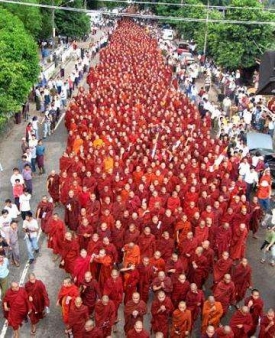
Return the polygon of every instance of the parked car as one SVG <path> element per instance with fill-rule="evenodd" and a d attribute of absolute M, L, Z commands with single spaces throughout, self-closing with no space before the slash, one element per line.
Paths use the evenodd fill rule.
<path fill-rule="evenodd" d="M 185 64 L 189 65 L 190 64 L 194 63 L 195 61 L 195 60 L 191 53 L 189 52 L 182 52 L 179 56 L 179 58 L 177 58 L 181 61 L 184 60 Z"/>
<path fill-rule="evenodd" d="M 190 50 L 190 46 L 188 41 L 181 41 L 178 43 L 177 50 L 178 55 L 180 55 L 184 52 L 189 52 Z"/>
<path fill-rule="evenodd" d="M 174 38 L 174 31 L 171 29 L 164 29 L 162 33 L 162 39 L 165 40 L 173 40 Z"/>
<path fill-rule="evenodd" d="M 265 134 L 256 132 L 250 132 L 246 134 L 247 145 L 248 147 L 251 155 L 260 154 L 264 159 L 265 164 L 270 168 L 270 170 L 272 178 L 272 186 L 275 186 L 275 153 L 273 145 L 273 140 L 269 134 Z"/>

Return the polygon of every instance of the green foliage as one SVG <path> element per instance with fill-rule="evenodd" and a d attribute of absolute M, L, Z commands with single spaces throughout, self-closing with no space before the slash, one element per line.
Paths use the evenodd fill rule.
<path fill-rule="evenodd" d="M 32 86 L 36 82 L 39 72 L 39 66 L 37 50 L 37 46 L 34 40 L 26 31 L 21 21 L 15 16 L 4 9 L 0 9 L 0 83 L 0 112 L 5 113 L 18 111 L 25 100 Z"/>
<path fill-rule="evenodd" d="M 273 35 L 274 29 L 269 25 L 227 24 L 213 24 L 209 30 L 209 52 L 214 58 L 219 65 L 232 69 L 239 68 L 246 68 L 254 65 L 257 58 L 265 51 L 267 47 L 274 39 Z M 262 5 L 256 0 L 232 0 L 231 6 L 242 7 L 242 9 L 230 9 L 225 12 L 225 20 L 256 21 L 274 21 L 274 14 L 262 10 Z M 254 9 L 248 9 L 244 7 L 256 7 Z"/>
<path fill-rule="evenodd" d="M 3 2 L 2 6 L 10 12 L 18 17 L 23 23 L 25 28 L 34 38 L 38 38 L 42 28 L 42 16 L 39 7 L 34 7 L 15 4 L 4 4 Z M 38 0 L 22 0 L 22 2 L 40 3 L 39 2 Z"/>
<path fill-rule="evenodd" d="M 74 38 L 81 38 L 90 31 L 90 18 L 84 13 L 69 11 L 56 10 L 55 15 L 55 22 L 57 29 L 57 34 L 61 35 L 65 35 Z M 83 8 L 82 0 L 76 0 L 68 5 L 71 7 L 78 8 Z"/>

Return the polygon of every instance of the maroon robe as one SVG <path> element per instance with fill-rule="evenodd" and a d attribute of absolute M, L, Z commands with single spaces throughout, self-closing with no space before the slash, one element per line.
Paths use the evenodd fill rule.
<path fill-rule="evenodd" d="M 98 282 L 94 279 L 93 278 L 90 282 L 86 282 L 85 279 L 80 285 L 80 297 L 82 298 L 83 304 L 87 306 L 88 308 L 89 315 L 93 314 L 93 313 L 97 299 L 101 299 L 101 294 Z"/>
<path fill-rule="evenodd" d="M 246 291 L 251 285 L 252 287 L 252 270 L 250 266 L 249 265 L 245 266 L 241 263 L 236 266 L 232 276 L 232 281 L 233 281 L 235 285 L 236 295 L 236 302 L 239 302 L 245 297 Z"/>
<path fill-rule="evenodd" d="M 55 203 L 59 202 L 59 197 L 60 199 L 59 192 L 59 175 L 57 174 L 53 175 L 49 175 L 47 179 L 48 185 L 48 191 L 53 200 L 54 204 Z"/>
<path fill-rule="evenodd" d="M 231 327 L 234 334 L 234 338 L 249 338 L 248 333 L 251 329 L 253 325 L 252 317 L 250 313 L 244 314 L 240 311 L 242 310 L 237 310 L 233 315 L 231 318 L 230 323 L 230 327 Z M 237 325 L 241 325 L 243 326 L 242 328 L 238 328 Z"/>
<path fill-rule="evenodd" d="M 80 248 L 80 250 L 83 249 L 87 250 L 88 245 L 91 237 L 94 231 L 93 227 L 90 225 L 85 226 L 82 224 L 80 224 L 77 230 L 78 240 Z"/>
<path fill-rule="evenodd" d="M 52 217 L 48 222 L 48 248 L 52 249 L 54 254 L 58 255 L 62 253 L 63 247 L 63 243 L 66 230 L 64 222 L 60 219 L 59 219 L 55 221 Z"/>
<path fill-rule="evenodd" d="M 217 285 L 214 291 L 214 296 L 216 301 L 218 301 L 222 304 L 223 310 L 224 311 L 223 315 L 226 315 L 228 308 L 230 304 L 234 304 L 235 300 L 235 287 L 233 282 L 227 283 L 225 283 L 222 279 Z"/>
<path fill-rule="evenodd" d="M 136 304 L 133 300 L 129 300 L 126 304 L 124 308 L 124 316 L 125 320 L 124 331 L 127 334 L 130 329 L 134 328 L 136 321 L 142 321 L 143 323 L 143 317 L 146 313 L 147 311 L 147 307 L 146 303 L 142 300 L 141 300 L 137 303 Z M 133 316 L 133 314 L 131 314 L 135 311 L 139 312 L 137 316 Z"/>
<path fill-rule="evenodd" d="M 152 317 L 151 322 L 152 326 L 152 330 L 156 333 L 157 332 L 162 332 L 165 338 L 169 337 L 168 336 L 169 324 L 169 319 L 173 312 L 174 308 L 173 304 L 171 300 L 168 296 L 166 296 L 163 302 L 160 302 L 157 297 L 152 303 L 151 311 Z M 160 308 L 163 304 L 166 308 L 165 311 L 161 311 Z"/>
<path fill-rule="evenodd" d="M 77 230 L 79 221 L 79 217 L 78 219 L 80 208 L 78 200 L 74 197 L 72 198 L 68 198 L 65 204 L 65 216 L 64 221 L 65 219 L 65 223 L 69 228 L 70 230 L 75 231 Z M 71 210 L 68 209 L 69 204 L 71 206 Z"/>
<path fill-rule="evenodd" d="M 156 243 L 155 236 L 151 234 L 149 235 L 141 234 L 138 239 L 137 244 L 138 244 L 140 248 L 140 252 L 142 257 L 146 257 L 144 256 L 151 258 L 156 250 Z"/>
<path fill-rule="evenodd" d="M 35 280 L 35 282 L 33 283 L 29 281 L 25 284 L 25 289 L 28 295 L 28 297 L 32 297 L 33 300 L 29 302 L 31 303 L 32 311 L 29 316 L 32 324 L 34 325 L 38 323 L 40 319 L 44 317 L 43 311 L 44 312 L 45 307 L 49 307 L 50 302 L 46 288 L 43 282 L 39 280 Z"/>
<path fill-rule="evenodd" d="M 122 303 L 123 297 L 123 282 L 121 277 L 119 277 L 115 279 L 111 277 L 107 279 L 105 285 L 104 283 L 103 295 L 105 295 L 109 296 L 109 299 L 112 300 L 113 303 L 115 307 L 115 312 L 117 317 L 117 312 L 120 304 Z"/>
<path fill-rule="evenodd" d="M 75 262 L 79 254 L 79 247 L 77 239 L 73 239 L 70 241 L 69 242 L 66 238 L 63 243 L 63 249 L 61 253 L 62 259 L 63 261 L 64 259 L 64 264 L 59 266 L 62 268 L 68 273 L 73 274 L 74 272 Z"/>
<path fill-rule="evenodd" d="M 89 318 L 88 307 L 82 304 L 80 307 L 76 307 L 75 304 L 72 304 L 69 311 L 68 323 L 68 327 L 72 330 L 73 336 L 75 338 L 82 338 L 82 333 L 85 323 Z"/>
<path fill-rule="evenodd" d="M 259 323 L 259 319 L 263 316 L 263 312 L 264 304 L 263 300 L 260 298 L 255 299 L 251 296 L 247 298 L 246 298 L 243 304 L 247 306 L 250 301 L 254 302 L 253 303 L 253 304 L 250 308 L 250 313 L 252 317 L 252 320 L 253 324 L 251 329 L 249 332 L 249 337 L 254 335 L 257 329 L 258 323 Z"/>
<path fill-rule="evenodd" d="M 191 310 L 192 320 L 193 325 L 198 317 L 198 316 L 202 309 L 204 301 L 205 301 L 204 295 L 202 290 L 197 290 L 197 293 L 193 292 L 190 290 L 189 290 L 186 295 L 186 301 L 187 309 Z"/>
<path fill-rule="evenodd" d="M 96 303 L 95 310 L 95 320 L 96 326 L 102 329 L 104 337 L 112 335 L 111 334 L 113 324 L 114 325 L 116 318 L 116 313 L 115 306 L 112 300 L 109 300 L 108 304 L 104 305 L 101 300 Z"/>
<path fill-rule="evenodd" d="M 185 301 L 186 299 L 187 292 L 190 290 L 190 282 L 186 280 L 184 283 L 181 283 L 181 282 L 177 280 L 173 285 L 173 290 L 172 292 L 171 299 L 173 303 L 175 308 L 177 308 L 180 301 Z"/>

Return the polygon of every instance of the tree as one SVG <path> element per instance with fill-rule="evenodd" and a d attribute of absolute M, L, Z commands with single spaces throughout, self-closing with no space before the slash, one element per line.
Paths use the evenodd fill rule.
<path fill-rule="evenodd" d="M 18 17 L 23 23 L 25 28 L 34 38 L 38 38 L 40 33 L 42 29 L 42 17 L 41 12 L 39 7 L 34 7 L 8 3 L 10 4 L 2 4 L 3 8 L 7 9 L 10 12 Z M 22 0 L 22 2 L 29 2 L 37 4 L 39 2 L 36 0 Z"/>
<path fill-rule="evenodd" d="M 209 35 L 208 39 L 209 43 L 209 52 L 213 57 L 217 64 L 231 69 L 252 67 L 255 63 L 255 60 L 260 56 L 273 39 L 274 28 L 270 25 L 232 24 L 221 24 L 213 24 L 209 29 Z M 269 12 L 263 11 L 263 6 L 256 0 L 232 0 L 231 6 L 238 7 L 244 7 L 240 9 L 228 9 L 225 13 L 225 20 L 254 21 L 259 21 L 266 22 L 274 20 L 274 14 Z M 256 9 L 249 9 L 245 7 L 253 7 Z M 259 42 L 262 47 L 259 47 Z"/>
<path fill-rule="evenodd" d="M 0 48 L 1 52 L 0 57 L 0 112 L 6 114 L 10 112 L 15 112 L 19 110 L 26 99 L 32 86 L 37 80 L 39 72 L 39 63 L 36 43 L 30 35 L 26 31 L 22 22 L 15 16 L 5 9 L 0 9 Z"/>
<path fill-rule="evenodd" d="M 56 10 L 55 18 L 55 22 L 57 29 L 57 33 L 60 35 L 64 35 L 75 38 L 80 38 L 87 34 L 90 30 L 90 20 L 86 13 L 77 12 L 60 10 Z M 79 8 L 83 8 L 82 0 L 76 0 L 70 3 L 70 7 Z"/>

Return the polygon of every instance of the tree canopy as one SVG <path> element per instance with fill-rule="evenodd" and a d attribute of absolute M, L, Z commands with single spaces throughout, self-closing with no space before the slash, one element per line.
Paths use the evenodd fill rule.
<path fill-rule="evenodd" d="M 33 84 L 36 82 L 39 72 L 39 63 L 36 44 L 32 37 L 26 31 L 22 22 L 15 16 L 6 10 L 1 8 L 0 11 L 0 73 L 0 113 L 17 112 L 25 101 Z"/>
<path fill-rule="evenodd" d="M 87 34 L 90 30 L 90 18 L 84 13 L 69 11 L 60 10 L 56 10 L 55 18 L 55 22 L 57 29 L 57 33 L 60 35 L 64 35 L 69 36 L 75 38 L 80 38 Z M 69 3 L 70 7 L 79 8 L 83 8 L 83 4 L 82 0 L 76 0 Z"/>

